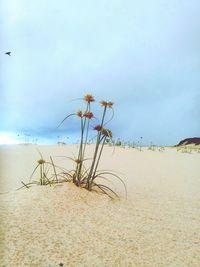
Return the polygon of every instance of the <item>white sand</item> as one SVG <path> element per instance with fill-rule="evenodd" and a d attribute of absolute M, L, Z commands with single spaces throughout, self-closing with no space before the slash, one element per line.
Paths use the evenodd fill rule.
<path fill-rule="evenodd" d="M 107 146 L 99 169 L 107 169 L 119 171 L 127 186 L 128 192 L 128 200 L 123 199 L 124 193 L 121 183 L 115 182 L 117 192 L 121 195 L 121 201 L 111 201 L 108 197 L 81 189 L 69 183 L 61 186 L 51 187 L 36 187 L 15 191 L 16 187 L 20 186 L 20 180 L 27 181 L 36 161 L 39 157 L 34 146 L 1 146 L 0 151 L 0 192 L 11 191 L 9 194 L 0 194 L 1 222 L 1 243 L 0 266 L 10 266 L 21 267 L 26 266 L 53 267 L 58 266 L 61 262 L 66 266 L 89 266 L 109 267 L 120 266 L 185 267 L 200 267 L 200 153 L 184 153 L 178 152 L 174 149 L 167 149 L 163 152 L 145 150 L 141 151 L 130 149 L 116 148 L 113 154 L 113 148 Z M 71 168 L 73 162 L 54 157 L 58 155 L 71 156 L 71 152 L 76 152 L 76 146 L 40 146 L 39 148 L 45 159 L 50 155 L 61 165 Z M 94 146 L 90 146 L 91 151 Z"/>

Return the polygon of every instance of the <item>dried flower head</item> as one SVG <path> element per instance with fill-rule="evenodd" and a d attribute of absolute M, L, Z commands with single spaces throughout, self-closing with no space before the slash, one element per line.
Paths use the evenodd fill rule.
<path fill-rule="evenodd" d="M 108 129 L 102 128 L 101 131 L 102 135 L 107 137 L 112 138 L 112 131 Z"/>
<path fill-rule="evenodd" d="M 94 130 L 101 131 L 102 130 L 102 126 L 100 125 L 96 125 L 94 128 Z"/>
<path fill-rule="evenodd" d="M 108 102 L 107 103 L 108 108 L 112 108 L 112 107 L 114 103 L 110 101 Z"/>
<path fill-rule="evenodd" d="M 45 163 L 45 160 L 41 159 L 37 161 L 39 165 L 40 163 L 41 165 Z"/>
<path fill-rule="evenodd" d="M 79 117 L 83 117 L 83 112 L 80 110 L 76 112 L 76 115 Z"/>
<path fill-rule="evenodd" d="M 92 112 L 86 112 L 82 115 L 85 117 L 89 119 L 93 118 L 94 116 Z"/>
<path fill-rule="evenodd" d="M 109 102 L 105 101 L 100 101 L 100 105 L 104 107 L 112 108 L 112 107 L 114 103 L 110 101 Z"/>
<path fill-rule="evenodd" d="M 100 105 L 105 107 L 106 105 L 107 107 L 107 102 L 105 101 L 100 101 Z"/>
<path fill-rule="evenodd" d="M 75 159 L 74 161 L 78 164 L 82 163 L 83 160 L 79 159 Z"/>
<path fill-rule="evenodd" d="M 94 102 L 95 100 L 93 96 L 89 94 L 85 95 L 83 99 L 87 102 L 90 103 L 90 102 Z"/>

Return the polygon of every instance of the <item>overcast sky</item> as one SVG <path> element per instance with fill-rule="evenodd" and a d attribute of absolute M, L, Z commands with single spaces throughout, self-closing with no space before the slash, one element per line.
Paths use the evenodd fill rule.
<path fill-rule="evenodd" d="M 2 0 L 0 5 L 0 25 L 1 29 L 0 56 L 0 114 L 1 118 L 0 131 L 5 132 L 22 132 L 39 135 L 45 137 L 55 137 L 63 133 L 76 135 L 78 126 L 76 121 L 72 119 L 56 132 L 55 128 L 66 115 L 77 110 L 81 101 L 69 101 L 89 93 L 93 94 L 97 100 L 110 100 L 114 102 L 115 116 L 111 125 L 115 138 L 120 137 L 126 140 L 137 141 L 142 135 L 144 142 L 166 145 L 175 144 L 181 139 L 188 137 L 200 136 L 200 18 L 199 14 L 200 6 L 200 0 L 143 0 L 139 1 L 129 0 L 70 0 L 51 1 L 47 0 Z M 10 57 L 4 54 L 7 50 L 13 52 Z"/>

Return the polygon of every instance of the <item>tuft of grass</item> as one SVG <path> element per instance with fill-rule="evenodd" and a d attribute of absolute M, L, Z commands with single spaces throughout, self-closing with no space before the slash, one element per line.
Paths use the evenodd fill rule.
<path fill-rule="evenodd" d="M 159 153 L 160 152 L 164 152 L 165 148 L 161 146 L 161 147 L 158 148 Z"/>
<path fill-rule="evenodd" d="M 35 185 L 42 185 L 40 186 L 48 185 L 52 186 L 51 185 L 68 181 L 70 181 L 70 173 L 69 171 L 58 166 L 54 164 L 54 162 L 51 156 L 50 157 L 50 161 L 45 161 L 40 151 L 38 151 L 41 157 L 38 161 L 37 159 L 36 165 L 32 172 L 28 183 L 21 181 L 22 185 L 24 185 L 17 189 L 20 189 L 26 187 L 26 188 L 30 188 L 30 186 Z M 37 179 L 35 180 L 33 180 L 33 176 L 35 175 L 36 176 L 37 174 Z M 59 169 L 59 173 L 58 171 Z M 66 174 L 67 172 L 67 176 Z M 68 176 L 68 180 L 67 178 Z"/>
<path fill-rule="evenodd" d="M 107 124 L 113 119 L 114 115 L 113 105 L 114 103 L 110 101 L 100 101 L 99 103 L 102 108 L 102 114 L 99 120 L 100 123 L 94 126 L 93 125 L 93 130 L 97 132 L 96 137 L 93 155 L 92 155 L 90 164 L 87 168 L 85 165 L 86 160 L 85 155 L 87 149 L 89 137 L 89 131 L 91 127 L 91 122 L 96 118 L 91 110 L 91 104 L 96 101 L 92 95 L 88 94 L 82 98 L 86 105 L 84 110 L 80 110 L 65 117 L 59 125 L 58 127 L 67 119 L 72 116 L 78 117 L 80 125 L 80 141 L 79 145 L 78 154 L 76 158 L 70 158 L 75 162 L 75 167 L 70 174 L 72 178 L 72 182 L 78 187 L 82 187 L 90 191 L 96 187 L 103 193 L 107 195 L 112 198 L 119 197 L 115 191 L 108 186 L 101 184 L 97 182 L 98 178 L 109 179 L 105 176 L 111 176 L 116 178 L 120 180 L 124 186 L 126 191 L 126 186 L 120 177 L 115 174 L 111 172 L 99 172 L 98 169 L 99 165 L 103 152 L 103 150 L 106 144 L 112 144 L 112 131 L 107 128 Z M 107 120 L 107 115 L 111 110 L 111 116 L 109 120 Z M 65 174 L 68 175 L 68 173 Z"/>

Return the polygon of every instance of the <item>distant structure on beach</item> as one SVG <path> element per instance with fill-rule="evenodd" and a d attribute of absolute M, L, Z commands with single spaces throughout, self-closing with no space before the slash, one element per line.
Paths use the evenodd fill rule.
<path fill-rule="evenodd" d="M 195 137 L 191 138 L 187 138 L 183 140 L 182 140 L 175 146 L 187 145 L 192 144 L 196 145 L 200 145 L 200 137 Z"/>

